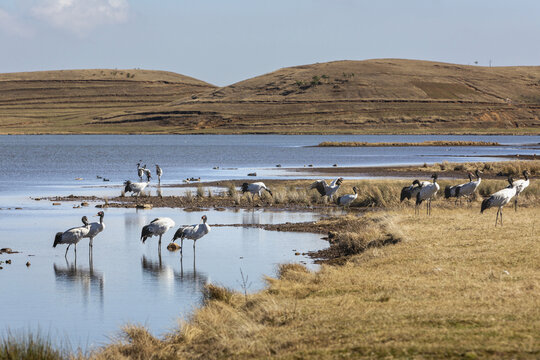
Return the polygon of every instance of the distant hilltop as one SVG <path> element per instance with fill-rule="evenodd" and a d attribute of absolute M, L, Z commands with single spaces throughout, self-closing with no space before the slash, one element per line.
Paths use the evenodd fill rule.
<path fill-rule="evenodd" d="M 540 67 L 482 67 L 413 60 L 381 59 L 362 61 L 342 61 L 290 67 L 220 88 L 183 75 L 160 71 L 99 69 L 0 74 L 0 133 L 282 133 L 286 134 L 393 133 L 485 133 L 540 134 Z"/>

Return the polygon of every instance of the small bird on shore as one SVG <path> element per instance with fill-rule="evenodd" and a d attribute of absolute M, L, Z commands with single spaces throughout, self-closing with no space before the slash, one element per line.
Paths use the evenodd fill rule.
<path fill-rule="evenodd" d="M 195 252 L 195 245 L 197 240 L 201 238 L 205 235 L 209 233 L 211 229 L 207 222 L 207 217 L 208 216 L 204 215 L 201 217 L 202 223 L 196 224 L 189 226 L 179 228 L 174 235 L 172 242 L 179 238 L 181 239 L 181 245 L 180 250 L 182 255 L 183 246 L 183 242 L 184 238 L 186 238 L 194 241 L 193 246 L 194 254 Z"/>
<path fill-rule="evenodd" d="M 483 200 L 481 206 L 481 213 L 488 209 L 492 207 L 498 207 L 496 219 L 495 226 L 497 226 L 499 215 L 500 213 L 500 223 L 503 227 L 502 208 L 516 195 L 517 189 L 511 177 L 509 177 L 508 181 L 510 185 L 507 187 L 496 192 L 489 197 Z"/>
<path fill-rule="evenodd" d="M 55 248 L 59 244 L 68 244 L 67 249 L 66 247 L 65 257 L 67 257 L 67 253 L 71 244 L 74 244 L 74 252 L 76 257 L 76 246 L 79 241 L 89 233 L 90 229 L 90 225 L 86 216 L 83 216 L 81 220 L 85 226 L 82 226 L 71 228 L 63 232 L 56 233 L 54 242 L 52 247 Z"/>
<path fill-rule="evenodd" d="M 88 233 L 82 237 L 87 238 L 89 238 L 89 248 L 91 249 L 93 246 L 93 241 L 94 237 L 104 230 L 105 226 L 105 224 L 103 221 L 104 216 L 104 212 L 103 211 L 99 211 L 96 216 L 100 218 L 100 222 L 93 222 L 89 224 L 90 228 Z"/>
<path fill-rule="evenodd" d="M 357 199 L 358 194 L 357 189 L 356 187 L 353 187 L 353 190 L 354 194 L 349 194 L 338 197 L 336 201 L 337 205 L 349 206 L 352 202 Z"/>
<path fill-rule="evenodd" d="M 516 212 L 517 210 L 518 198 L 521 192 L 522 192 L 529 186 L 530 182 L 529 178 L 530 174 L 527 170 L 523 170 L 523 175 L 525 179 L 522 179 L 514 181 L 514 185 L 516 188 L 516 195 L 514 201 L 514 208 Z"/>
<path fill-rule="evenodd" d="M 440 188 L 437 182 L 438 174 L 434 174 L 430 177 L 433 179 L 433 183 L 422 184 L 421 188 L 416 196 L 416 203 L 415 212 L 418 213 L 419 211 L 419 207 L 423 201 L 426 201 L 426 207 L 427 215 L 431 215 L 431 203 L 437 192 Z"/>
<path fill-rule="evenodd" d="M 163 235 L 171 228 L 175 226 L 175 222 L 171 219 L 167 217 L 163 217 L 161 218 L 157 218 L 151 221 L 151 223 L 147 225 L 142 228 L 141 236 L 141 240 L 144 244 L 147 238 L 155 236 L 159 236 L 158 247 L 161 250 L 161 240 Z"/>
<path fill-rule="evenodd" d="M 331 198 L 336 194 L 339 188 L 343 181 L 343 177 L 339 177 L 331 182 L 329 186 L 324 180 L 318 180 L 313 183 L 310 185 L 310 189 L 315 189 L 319 192 L 322 197 L 327 196 Z"/>
<path fill-rule="evenodd" d="M 124 182 L 125 187 L 124 189 L 125 193 L 132 192 L 132 196 L 139 196 L 144 189 L 148 186 L 149 182 L 132 182 L 128 180 Z"/>
<path fill-rule="evenodd" d="M 271 190 L 262 182 L 256 182 L 254 183 L 244 183 L 242 184 L 241 189 L 242 193 L 248 192 L 252 194 L 252 199 L 253 201 L 255 195 L 258 195 L 260 199 L 263 191 L 267 191 L 272 197 L 274 195 L 273 194 Z"/>
<path fill-rule="evenodd" d="M 160 183 L 161 175 L 162 177 L 163 172 L 159 165 L 158 164 L 154 165 L 156 166 L 156 174 L 158 178 L 158 183 Z"/>

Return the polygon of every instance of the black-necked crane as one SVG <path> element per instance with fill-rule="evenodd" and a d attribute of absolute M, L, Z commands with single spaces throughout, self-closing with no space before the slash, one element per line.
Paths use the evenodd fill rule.
<path fill-rule="evenodd" d="M 180 249 L 182 255 L 183 247 L 183 242 L 184 238 L 186 238 L 194 241 L 193 246 L 194 254 L 195 252 L 195 244 L 197 240 L 201 238 L 205 235 L 209 233 L 211 229 L 207 222 L 207 217 L 208 216 L 204 215 L 201 217 L 202 223 L 196 224 L 189 226 L 179 228 L 174 235 L 172 242 L 179 238 L 181 239 L 181 245 Z"/>
<path fill-rule="evenodd" d="M 529 186 L 530 182 L 529 175 L 530 177 L 528 170 L 523 170 L 523 175 L 525 179 L 522 179 L 514 181 L 514 185 L 516 188 L 516 194 L 514 202 L 514 208 L 517 212 L 517 208 L 518 198 L 521 192 L 522 192 Z"/>
<path fill-rule="evenodd" d="M 252 199 L 253 201 L 255 195 L 258 195 L 260 199 L 263 192 L 263 191 L 267 191 L 272 197 L 274 195 L 273 194 L 271 190 L 262 182 L 257 182 L 253 183 L 243 183 L 241 187 L 242 194 L 243 193 L 248 192 L 252 194 Z"/>
<path fill-rule="evenodd" d="M 419 207 L 422 202 L 426 200 L 426 206 L 427 214 L 431 216 L 431 203 L 437 192 L 440 188 L 437 182 L 438 174 L 434 174 L 430 177 L 433 179 L 433 183 L 422 184 L 422 185 L 416 197 L 416 202 L 415 213 L 419 213 Z"/>
<path fill-rule="evenodd" d="M 510 176 L 507 181 L 511 184 L 509 186 L 496 192 L 489 197 L 483 200 L 481 206 L 481 213 L 488 209 L 492 207 L 498 207 L 495 225 L 496 227 L 500 213 L 500 222 L 503 227 L 502 209 L 516 194 L 517 190 L 512 178 Z"/>
<path fill-rule="evenodd" d="M 132 182 L 128 180 L 124 182 L 125 187 L 124 190 L 125 193 L 130 192 L 132 192 L 132 196 L 139 196 L 144 189 L 148 186 L 149 182 Z"/>
<path fill-rule="evenodd" d="M 140 160 L 137 164 L 137 173 L 140 181 L 142 182 L 142 179 L 144 172 L 143 168 L 139 165 L 141 165 Z"/>
<path fill-rule="evenodd" d="M 144 244 L 147 238 L 155 236 L 159 236 L 158 248 L 161 249 L 161 240 L 163 235 L 171 228 L 175 226 L 175 222 L 171 219 L 167 217 L 160 218 L 153 219 L 150 224 L 143 226 L 141 234 L 141 240 Z"/>
<path fill-rule="evenodd" d="M 319 192 L 322 197 L 327 196 L 331 199 L 337 192 L 339 188 L 343 181 L 343 178 L 339 177 L 331 182 L 329 186 L 324 180 L 318 180 L 313 183 L 310 185 L 310 189 L 315 189 Z"/>
<path fill-rule="evenodd" d="M 89 232 L 85 235 L 84 234 L 84 238 L 89 238 L 89 248 L 91 249 L 93 246 L 93 241 L 94 237 L 104 230 L 105 226 L 105 224 L 103 221 L 104 216 L 104 212 L 103 211 L 99 211 L 96 216 L 100 218 L 100 222 L 93 222 L 89 224 L 90 226 Z"/>
<path fill-rule="evenodd" d="M 421 182 L 417 179 L 413 181 L 412 185 L 408 186 L 402 188 L 400 196 L 400 202 L 404 201 L 406 199 L 410 200 L 412 198 L 416 199 L 416 197 L 421 188 L 424 183 L 426 184 L 430 184 L 431 183 L 427 181 L 423 181 Z"/>
<path fill-rule="evenodd" d="M 350 204 L 356 200 L 358 195 L 358 189 L 355 187 L 353 187 L 353 190 L 354 194 L 349 194 L 338 197 L 336 201 L 337 205 L 350 206 Z"/>
<path fill-rule="evenodd" d="M 154 165 L 156 166 L 156 174 L 158 178 L 158 183 L 160 183 L 161 175 L 162 177 L 163 172 L 159 165 L 158 164 Z"/>
<path fill-rule="evenodd" d="M 480 174 L 483 173 L 477 169 L 475 171 L 475 175 L 477 179 L 473 181 L 473 174 L 470 172 L 468 173 L 469 181 L 470 182 L 452 186 L 446 186 L 445 191 L 445 198 L 455 197 L 457 202 L 462 196 L 467 196 L 470 202 L 470 196 L 474 194 L 481 182 Z"/>
<path fill-rule="evenodd" d="M 52 247 L 56 247 L 59 244 L 68 244 L 65 254 L 65 257 L 67 257 L 67 253 L 71 245 L 74 244 L 74 252 L 76 257 L 76 244 L 86 235 L 87 235 L 90 230 L 90 225 L 86 216 L 83 216 L 81 219 L 84 225 L 82 226 L 71 228 L 63 232 L 56 233 L 54 242 Z"/>

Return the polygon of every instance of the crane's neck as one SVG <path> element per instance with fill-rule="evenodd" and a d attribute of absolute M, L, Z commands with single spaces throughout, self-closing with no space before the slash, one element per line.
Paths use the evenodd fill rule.
<path fill-rule="evenodd" d="M 103 224 L 103 220 L 104 216 L 103 214 L 99 216 L 100 218 L 100 224 Z"/>

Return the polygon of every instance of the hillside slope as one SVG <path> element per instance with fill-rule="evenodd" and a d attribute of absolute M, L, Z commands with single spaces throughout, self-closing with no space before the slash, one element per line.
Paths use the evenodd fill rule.
<path fill-rule="evenodd" d="M 173 73 L 160 71 L 95 69 L 97 70 L 71 70 L 0 74 L 0 133 L 91 133 L 114 132 L 119 133 L 145 131 L 144 127 L 138 130 L 132 127 L 116 126 L 101 127 L 90 123 L 95 118 L 116 111 L 132 112 L 156 107 L 186 96 L 191 96 L 214 88 L 214 86 L 189 77 Z"/>
<path fill-rule="evenodd" d="M 285 68 L 277 71 L 204 93 L 196 98 L 184 98 L 170 104 L 139 113 L 117 113 L 95 119 L 96 124 L 110 125 L 128 122 L 142 122 L 159 126 L 166 122 L 173 132 L 244 132 L 323 133 L 404 132 L 529 132 L 538 133 L 540 129 L 540 67 L 499 67 L 489 68 L 422 61 L 385 59 L 361 61 L 341 61 Z"/>
<path fill-rule="evenodd" d="M 0 75 L 0 133 L 293 133 L 540 133 L 540 67 L 480 67 L 411 60 L 382 59 L 362 61 L 339 61 L 286 68 L 221 88 L 179 74 L 138 70 L 91 70 L 6 74 Z"/>

